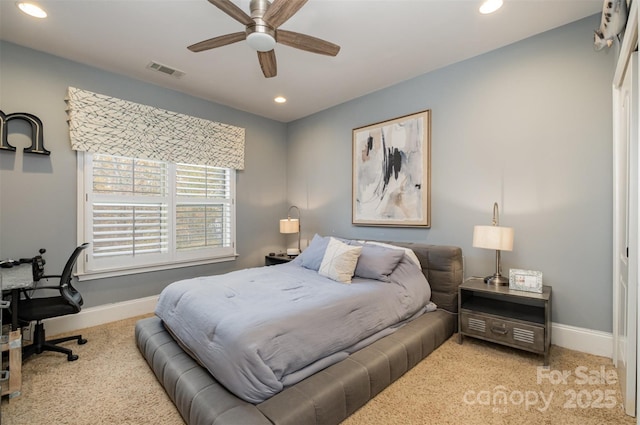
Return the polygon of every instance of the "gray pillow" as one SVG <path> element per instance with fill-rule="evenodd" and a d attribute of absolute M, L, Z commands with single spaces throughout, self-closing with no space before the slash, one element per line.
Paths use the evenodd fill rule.
<path fill-rule="evenodd" d="M 317 271 L 319 270 L 331 237 L 327 236 L 323 237 L 317 234 L 315 234 L 308 247 L 299 255 L 294 259 L 295 263 L 309 269 Z M 338 237 L 333 237 L 341 242 L 351 245 L 361 245 L 359 244 L 353 244 L 350 240 Z"/>
<path fill-rule="evenodd" d="M 364 244 L 355 269 L 354 275 L 359 277 L 378 280 L 388 282 L 390 275 L 404 256 L 404 252 L 401 250 L 388 248 L 380 246 L 368 244 Z"/>
<path fill-rule="evenodd" d="M 303 267 L 313 270 L 318 271 L 322 262 L 324 255 L 330 239 L 329 237 L 323 237 L 315 234 L 308 247 L 298 256 L 297 261 Z"/>

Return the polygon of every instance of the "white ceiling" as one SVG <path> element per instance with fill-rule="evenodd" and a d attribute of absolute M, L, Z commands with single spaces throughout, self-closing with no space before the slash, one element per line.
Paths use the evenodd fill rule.
<path fill-rule="evenodd" d="M 318 55 L 282 45 L 275 46 L 279 74 L 270 80 L 263 77 L 255 52 L 242 42 L 199 53 L 192 53 L 185 47 L 202 40 L 245 29 L 242 25 L 205 0 L 37 0 L 50 16 L 42 21 L 20 13 L 14 0 L 0 0 L 0 39 L 145 81 L 279 121 L 288 122 L 425 73 L 515 42 L 602 11 L 602 0 L 506 0 L 502 9 L 492 15 L 479 15 L 480 0 L 311 0 L 280 28 L 312 35 L 340 45 L 341 49 L 336 57 Z M 179 79 L 148 70 L 146 66 L 152 60 L 185 72 L 184 76 Z M 279 106 L 272 101 L 277 94 L 287 96 L 288 102 Z M 249 0 L 233 0 L 240 7 L 249 14 Z M 594 31 L 599 24 L 599 18 L 594 16 Z"/>

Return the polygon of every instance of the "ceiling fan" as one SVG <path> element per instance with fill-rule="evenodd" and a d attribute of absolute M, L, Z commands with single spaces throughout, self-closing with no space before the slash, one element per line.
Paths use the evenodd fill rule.
<path fill-rule="evenodd" d="M 259 62 L 263 73 L 266 78 L 276 77 L 277 73 L 277 64 L 274 48 L 277 43 L 314 53 L 332 56 L 336 56 L 340 50 L 340 46 L 318 38 L 296 32 L 278 29 L 281 25 L 294 15 L 308 0 L 275 0 L 271 3 L 267 0 L 250 0 L 251 17 L 229 0 L 207 0 L 212 4 L 217 7 L 228 15 L 246 26 L 245 31 L 228 34 L 216 37 L 188 46 L 188 49 L 194 52 L 200 52 L 238 42 L 246 39 L 248 44 L 257 51 Z"/>

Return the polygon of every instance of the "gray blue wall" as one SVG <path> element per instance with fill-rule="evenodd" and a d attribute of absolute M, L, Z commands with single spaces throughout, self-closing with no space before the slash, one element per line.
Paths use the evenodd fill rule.
<path fill-rule="evenodd" d="M 490 224 L 493 201 L 500 202 L 501 224 L 515 228 L 515 251 L 503 253 L 503 272 L 515 267 L 543 271 L 545 284 L 553 285 L 553 321 L 563 324 L 610 332 L 612 328 L 611 276 L 612 272 L 612 152 L 611 85 L 614 63 L 614 51 L 594 52 L 591 37 L 600 20 L 595 16 L 371 94 L 286 125 L 186 95 L 6 43 L 0 43 L 0 107 L 5 113 L 30 112 L 44 120 L 46 146 L 53 153 L 49 158 L 0 152 L 0 258 L 32 255 L 40 246 L 48 249 L 49 266 L 60 269 L 76 243 L 76 158 L 69 146 L 64 99 L 66 88 L 70 85 L 108 95 L 246 128 L 246 170 L 238 173 L 238 261 L 228 263 L 84 282 L 79 284 L 89 307 L 156 294 L 172 280 L 262 264 L 264 254 L 295 242 L 278 234 L 277 220 L 283 217 L 290 203 L 302 208 L 303 248 L 315 233 L 362 238 L 409 241 L 462 246 L 464 250 L 467 276 L 493 273 L 494 252 L 471 247 L 473 225 Z M 351 225 L 351 132 L 354 128 L 426 109 L 432 109 L 432 225 L 431 229 L 358 227 Z M 20 147 L 30 144 L 14 134 L 13 144 Z"/>
<path fill-rule="evenodd" d="M 78 286 L 88 307 L 154 295 L 174 280 L 208 274 L 217 274 L 240 268 L 263 265 L 265 253 L 283 248 L 284 239 L 278 232 L 278 220 L 287 214 L 284 158 L 287 125 L 200 99 L 4 42 L 0 42 L 0 110 L 6 113 L 27 112 L 35 115 L 43 121 L 45 147 L 52 152 L 49 157 L 23 154 L 22 147 L 30 146 L 30 139 L 18 129 L 10 134 L 10 143 L 18 148 L 16 153 L 0 152 L 0 258 L 31 257 L 42 247 L 46 248 L 47 270 L 51 273 L 61 272 L 65 262 L 77 243 L 76 220 L 76 154 L 70 147 L 64 100 L 67 88 L 71 86 L 127 100 L 246 128 L 245 170 L 237 172 L 237 251 L 240 255 L 237 261 L 120 277 L 79 282 Z"/>
<path fill-rule="evenodd" d="M 599 24 L 599 16 L 586 19 L 351 101 L 289 124 L 287 162 L 288 195 L 290 202 L 303 208 L 303 239 L 310 240 L 315 232 L 346 237 L 410 241 L 461 246 L 465 256 L 467 276 L 487 276 L 495 271 L 495 251 L 472 248 L 473 225 L 491 223 L 493 202 L 499 202 L 501 225 L 514 227 L 515 234 L 514 251 L 502 253 L 503 275 L 513 268 L 542 270 L 544 283 L 553 286 L 553 322 L 610 332 L 612 325 L 612 121 L 611 91 L 615 52 L 595 52 L 592 46 L 593 30 Z M 431 229 L 358 227 L 351 224 L 351 169 L 352 129 L 419 111 L 432 109 L 431 177 L 432 223 Z"/>

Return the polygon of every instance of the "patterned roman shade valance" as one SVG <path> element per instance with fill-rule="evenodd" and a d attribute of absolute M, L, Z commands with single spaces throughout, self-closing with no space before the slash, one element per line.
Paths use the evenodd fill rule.
<path fill-rule="evenodd" d="M 71 145 L 74 150 L 128 157 L 133 157 L 238 169 L 244 169 L 244 128 L 237 127 L 131 102 L 75 88 L 69 86 L 67 97 Z"/>

